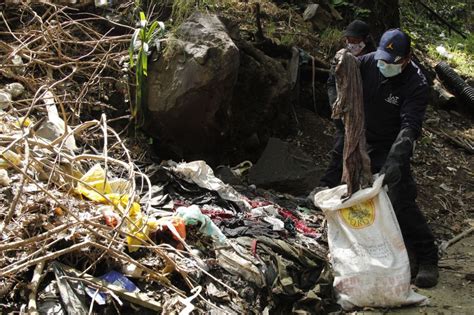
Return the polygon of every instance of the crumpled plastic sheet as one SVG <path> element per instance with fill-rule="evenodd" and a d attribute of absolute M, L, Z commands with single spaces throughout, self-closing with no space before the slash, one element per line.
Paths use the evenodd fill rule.
<path fill-rule="evenodd" d="M 199 229 L 203 234 L 211 237 L 217 240 L 218 244 L 226 244 L 227 238 L 208 216 L 202 213 L 198 206 L 194 205 L 188 207 L 179 207 L 176 211 L 176 216 L 183 218 L 184 222 L 188 225 L 199 225 Z"/>
<path fill-rule="evenodd" d="M 239 205 L 243 209 L 250 209 L 251 207 L 246 198 L 229 185 L 224 183 L 218 178 L 214 174 L 213 170 L 203 161 L 194 161 L 187 163 L 179 163 L 173 167 L 173 171 L 177 172 L 183 175 L 185 179 L 189 180 L 204 188 L 215 191 L 223 198 L 234 202 Z"/>
<path fill-rule="evenodd" d="M 85 287 L 82 281 L 65 278 L 65 277 L 70 276 L 63 269 L 62 264 L 56 262 L 52 262 L 51 265 L 53 269 L 55 275 L 61 298 L 62 303 L 64 306 L 67 314 L 88 314 L 88 307 L 87 307 Z"/>
<path fill-rule="evenodd" d="M 127 219 L 126 225 L 129 233 L 135 237 L 127 236 L 126 238 L 130 253 L 139 249 L 133 245 L 140 245 L 142 240 L 146 240 L 149 234 L 155 230 L 157 226 L 156 220 L 150 218 L 142 213 L 140 204 L 136 202 L 130 202 L 130 209 L 126 210 L 129 205 L 129 194 L 127 193 L 128 183 L 122 179 L 109 180 L 106 176 L 106 172 L 99 164 L 95 164 L 89 171 L 81 177 L 75 189 L 76 193 L 80 194 L 93 201 L 114 206 L 109 209 L 118 212 L 119 216 L 126 215 Z"/>

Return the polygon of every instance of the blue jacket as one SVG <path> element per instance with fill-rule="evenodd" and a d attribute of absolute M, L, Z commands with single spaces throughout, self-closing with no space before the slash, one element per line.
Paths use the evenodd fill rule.
<path fill-rule="evenodd" d="M 363 93 L 365 113 L 366 131 L 367 142 L 370 148 L 389 150 L 401 129 L 410 128 L 414 130 L 417 138 L 421 134 L 422 122 L 424 118 L 429 96 L 429 89 L 427 81 L 419 68 L 411 61 L 400 74 L 391 78 L 386 78 L 382 75 L 377 67 L 377 62 L 374 58 L 374 52 L 360 57 L 360 69 L 363 82 Z"/>

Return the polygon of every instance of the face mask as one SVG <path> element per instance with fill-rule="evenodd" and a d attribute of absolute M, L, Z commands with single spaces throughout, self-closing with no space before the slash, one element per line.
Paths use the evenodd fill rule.
<path fill-rule="evenodd" d="M 364 42 L 359 42 L 361 43 L 355 44 L 347 43 L 347 48 L 354 56 L 358 56 L 361 53 L 365 46 L 366 46 Z"/>
<path fill-rule="evenodd" d="M 402 71 L 402 64 L 389 64 L 382 60 L 378 60 L 377 65 L 377 66 L 384 77 L 388 78 L 393 77 L 401 73 Z"/>

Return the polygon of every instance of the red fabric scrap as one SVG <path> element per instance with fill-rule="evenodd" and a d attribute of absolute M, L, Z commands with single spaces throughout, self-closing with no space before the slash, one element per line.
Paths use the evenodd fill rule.
<path fill-rule="evenodd" d="M 303 235 L 314 237 L 318 237 L 319 235 L 315 230 L 307 226 L 305 222 L 304 221 L 299 219 L 292 213 L 288 210 L 284 209 L 279 209 L 279 214 L 285 218 L 289 218 L 294 222 L 296 230 L 299 232 L 305 234 Z"/>

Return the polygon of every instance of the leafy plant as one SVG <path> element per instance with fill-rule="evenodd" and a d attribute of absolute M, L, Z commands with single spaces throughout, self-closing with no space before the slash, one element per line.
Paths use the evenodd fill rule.
<path fill-rule="evenodd" d="M 179 25 L 189 16 L 196 10 L 206 9 L 210 9 L 215 8 L 218 4 L 219 0 L 173 0 L 172 11 L 172 17 L 174 25 Z"/>
<path fill-rule="evenodd" d="M 336 52 L 339 49 L 343 47 L 343 33 L 340 29 L 336 28 L 333 28 L 329 27 L 322 32 L 320 36 L 320 45 L 321 49 L 325 54 L 329 56 L 333 56 Z"/>
<path fill-rule="evenodd" d="M 347 1 L 343 0 L 331 0 L 331 4 L 335 6 L 346 5 L 350 4 Z"/>
<path fill-rule="evenodd" d="M 159 51 L 160 46 L 160 42 L 155 40 L 164 35 L 165 29 L 164 23 L 159 21 L 154 21 L 150 25 L 143 11 L 139 12 L 140 22 L 140 27 L 136 29 L 133 35 L 129 49 L 130 66 L 131 68 L 135 67 L 135 102 L 131 104 L 131 114 L 139 127 L 143 124 L 143 97 L 146 91 L 146 78 L 148 74 L 148 57 L 151 53 L 151 46 L 155 45 Z"/>
<path fill-rule="evenodd" d="M 424 2 L 442 16 L 454 27 L 465 34 L 467 38 L 463 38 L 458 34 L 451 30 L 447 26 L 435 19 L 422 7 L 416 2 L 405 0 L 400 0 L 400 7 L 401 13 L 400 15 L 402 27 L 408 32 L 412 38 L 412 44 L 424 52 L 435 61 L 445 60 L 463 76 L 474 77 L 474 36 L 469 29 L 471 25 L 467 8 L 467 1 L 441 0 L 429 0 Z"/>
<path fill-rule="evenodd" d="M 361 19 L 365 19 L 369 17 L 371 13 L 371 11 L 372 10 L 358 7 L 355 7 L 354 10 L 354 14 L 356 18 Z"/>

